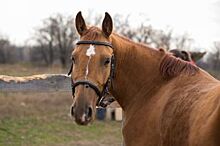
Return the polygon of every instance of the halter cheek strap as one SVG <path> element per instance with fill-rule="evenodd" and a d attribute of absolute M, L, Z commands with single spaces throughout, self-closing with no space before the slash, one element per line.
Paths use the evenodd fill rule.
<path fill-rule="evenodd" d="M 84 85 L 91 88 L 95 91 L 99 98 L 98 98 L 97 102 L 97 106 L 102 106 L 102 102 L 104 98 L 108 93 L 109 95 L 109 86 L 110 86 L 113 79 L 115 75 L 115 62 L 114 53 L 111 58 L 111 66 L 110 75 L 107 80 L 103 87 L 103 89 L 104 90 L 100 91 L 99 87 L 95 84 L 87 80 L 83 80 L 73 81 L 71 78 L 72 93 L 73 97 L 75 93 L 75 88 L 79 85 Z M 92 41 L 88 40 L 86 41 L 79 41 L 75 44 L 78 44 L 76 45 L 85 44 L 99 45 L 111 47 L 113 50 L 113 45 L 108 42 Z M 68 74 L 69 75 L 70 75 L 72 71 L 73 66 L 73 62 L 69 71 Z"/>

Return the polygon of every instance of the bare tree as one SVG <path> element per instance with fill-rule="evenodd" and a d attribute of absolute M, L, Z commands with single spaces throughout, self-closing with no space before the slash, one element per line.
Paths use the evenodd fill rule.
<path fill-rule="evenodd" d="M 65 17 L 60 14 L 55 15 L 55 16 L 45 19 L 42 27 L 36 30 L 35 39 L 36 42 L 39 47 L 35 47 L 35 49 L 38 48 L 43 60 L 44 60 L 46 64 L 51 65 L 53 64 L 54 60 L 58 59 L 61 63 L 62 67 L 66 67 L 68 61 L 70 57 L 70 53 L 73 47 L 73 43 L 77 38 L 76 32 L 74 28 L 73 21 L 74 20 L 70 17 Z"/>
<path fill-rule="evenodd" d="M 18 48 L 14 45 L 12 45 L 10 41 L 8 40 L 10 39 L 4 38 L 0 38 L 0 63 L 13 63 L 17 61 L 18 59 L 18 52 L 19 52 Z"/>
<path fill-rule="evenodd" d="M 36 40 L 37 46 L 34 47 L 35 53 L 37 53 L 37 49 L 41 55 L 42 59 L 45 61 L 46 65 L 52 65 L 54 61 L 55 43 L 55 37 L 56 25 L 51 17 L 43 21 L 43 26 L 41 28 L 37 29 L 35 35 L 34 39 Z"/>
<path fill-rule="evenodd" d="M 59 55 L 60 61 L 63 67 L 66 67 L 67 62 L 67 58 L 69 60 L 71 52 L 71 50 L 73 47 L 73 42 L 79 37 L 76 34 L 76 32 L 73 23 L 73 19 L 70 17 L 66 18 L 63 16 L 59 14 L 54 18 L 53 17 L 53 21 L 56 25 L 55 26 L 55 36 L 56 44 L 58 48 L 59 52 Z"/>
<path fill-rule="evenodd" d="M 139 42 L 145 43 L 148 44 L 153 44 L 154 40 L 153 41 L 152 35 L 154 31 L 151 25 L 147 25 L 147 26 L 142 23 L 140 26 L 141 27 L 138 27 L 136 31 L 137 33 L 135 37 L 135 39 Z"/>
<path fill-rule="evenodd" d="M 214 44 L 213 51 L 215 52 L 210 52 L 208 57 L 207 61 L 209 65 L 210 66 L 211 66 L 213 70 L 219 70 L 220 68 L 220 42 L 214 42 Z"/>
<path fill-rule="evenodd" d="M 191 49 L 191 46 L 194 41 L 191 37 L 190 39 L 190 37 L 186 32 L 185 34 L 178 36 L 174 38 L 174 47 L 178 49 L 187 50 Z"/>
<path fill-rule="evenodd" d="M 156 48 L 163 48 L 168 50 L 176 48 L 182 49 L 186 49 L 186 47 L 188 51 L 191 46 L 192 40 L 187 34 L 176 36 L 175 36 L 173 31 L 172 28 L 168 27 L 164 30 L 159 29 L 155 29 L 148 21 L 148 19 L 143 19 L 144 21 L 137 27 L 136 28 L 131 26 L 129 20 L 129 14 L 127 17 L 123 17 L 120 15 L 115 15 L 114 20 L 114 27 L 117 32 L 137 42 L 140 42 L 148 44 Z"/>
<path fill-rule="evenodd" d="M 159 48 L 163 48 L 167 50 L 169 50 L 171 47 L 172 41 L 172 37 L 173 33 L 172 29 L 163 30 L 153 29 L 153 27 L 150 35 L 151 36 L 149 36 L 151 40 L 151 43 L 154 47 Z"/>
<path fill-rule="evenodd" d="M 134 39 L 134 37 L 136 34 L 135 30 L 133 28 L 133 31 L 131 25 L 130 27 L 129 19 L 129 15 L 125 18 L 120 15 L 115 15 L 113 19 L 114 19 L 114 27 L 115 31 L 122 35 L 127 37 L 131 39 Z"/>
<path fill-rule="evenodd" d="M 1 55 L 0 59 L 0 63 L 6 63 L 7 53 L 6 49 L 9 48 L 10 43 L 9 40 L 4 39 L 0 39 L 0 57 Z"/>

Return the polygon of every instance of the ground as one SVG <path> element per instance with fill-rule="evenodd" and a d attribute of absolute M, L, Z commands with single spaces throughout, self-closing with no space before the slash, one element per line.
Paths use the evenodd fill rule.
<path fill-rule="evenodd" d="M 71 92 L 56 92 L 48 93 L 18 92 L 8 93 L 0 91 L 0 146 L 120 146 L 122 137 L 121 134 L 121 123 L 114 121 L 96 121 L 92 124 L 85 127 L 76 125 L 73 121 L 69 115 L 69 110 L 71 103 Z M 35 67 L 28 65 L 21 64 L 19 65 L 0 65 L 0 74 L 9 75 L 19 76 L 23 76 L 35 74 L 50 73 L 65 73 L 68 71 L 66 69 L 62 69 L 58 67 Z"/>

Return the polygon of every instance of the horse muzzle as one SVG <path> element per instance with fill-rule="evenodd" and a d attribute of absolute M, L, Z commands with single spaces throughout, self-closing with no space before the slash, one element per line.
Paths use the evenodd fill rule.
<path fill-rule="evenodd" d="M 90 106 L 86 106 L 85 108 L 81 109 L 74 107 L 76 106 L 71 106 L 71 108 L 70 112 L 72 117 L 74 117 L 75 121 L 78 125 L 87 125 L 92 121 L 94 112 L 93 113 L 93 108 Z"/>

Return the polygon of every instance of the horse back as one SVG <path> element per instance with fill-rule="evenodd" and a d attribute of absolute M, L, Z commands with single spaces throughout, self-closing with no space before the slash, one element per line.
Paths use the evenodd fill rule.
<path fill-rule="evenodd" d="M 219 135 L 220 137 L 220 113 L 219 108 L 220 90 L 220 86 L 219 82 L 211 78 L 198 75 L 198 76 L 187 81 L 191 84 L 181 82 L 185 79 L 180 79 L 174 80 L 171 86 L 167 88 L 167 91 L 170 87 L 170 91 L 165 101 L 163 109 L 161 110 L 160 125 L 161 141 L 161 145 L 167 146 L 169 145 L 188 146 L 219 146 L 220 144 Z M 171 89 L 174 84 L 176 88 Z"/>

